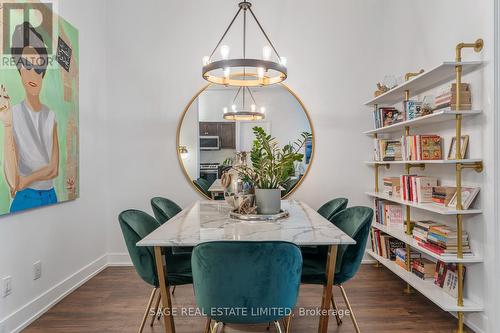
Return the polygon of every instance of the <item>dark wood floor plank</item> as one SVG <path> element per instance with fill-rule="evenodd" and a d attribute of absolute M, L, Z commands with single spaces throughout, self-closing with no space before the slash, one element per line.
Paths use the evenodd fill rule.
<path fill-rule="evenodd" d="M 60 302 L 26 329 L 25 333 L 101 333 L 105 332 L 116 333 L 136 333 L 151 290 L 137 275 L 132 267 L 107 268 Z M 422 333 L 453 332 L 456 327 L 456 319 L 436 306 L 418 293 L 411 295 L 403 294 L 404 282 L 385 268 L 376 268 L 371 265 L 363 265 L 355 278 L 344 285 L 356 315 L 362 332 L 383 333 L 417 332 Z M 321 299 L 321 286 L 303 285 L 300 291 L 298 307 L 310 308 L 319 308 Z M 203 332 L 205 321 L 203 317 L 180 316 L 175 317 L 177 333 L 195 333 Z M 182 286 L 177 288 L 173 299 L 174 307 L 195 307 L 192 286 Z M 295 317 L 292 322 L 292 333 L 317 332 L 318 317 Z M 330 322 L 329 333 L 352 333 L 354 329 L 349 317 L 344 317 L 342 325 L 338 327 L 333 317 Z M 224 333 L 239 332 L 266 332 L 266 325 L 250 326 L 231 326 L 224 328 Z M 157 321 L 152 329 L 147 323 L 143 333 L 163 333 L 162 321 Z M 334 288 L 334 294 L 339 308 L 346 310 L 339 288 Z M 273 327 L 269 332 L 275 332 Z"/>

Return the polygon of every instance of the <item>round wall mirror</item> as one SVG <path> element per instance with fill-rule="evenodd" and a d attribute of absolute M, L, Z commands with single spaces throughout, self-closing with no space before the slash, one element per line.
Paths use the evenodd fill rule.
<path fill-rule="evenodd" d="M 209 84 L 199 91 L 190 101 L 184 110 L 177 129 L 177 149 L 179 162 L 188 181 L 193 187 L 208 199 L 224 199 L 224 190 L 221 180 L 223 173 L 231 169 L 232 165 L 246 159 L 251 167 L 250 154 L 255 136 L 253 130 L 256 126 L 260 127 L 277 140 L 280 147 L 301 139 L 303 132 L 311 135 L 300 148 L 303 155 L 303 160 L 294 164 L 294 172 L 290 181 L 282 186 L 282 197 L 285 198 L 294 192 L 300 185 L 310 169 L 314 154 L 314 135 L 312 123 L 306 108 L 296 94 L 284 84 L 277 84 L 266 87 L 249 88 L 227 87 Z"/>

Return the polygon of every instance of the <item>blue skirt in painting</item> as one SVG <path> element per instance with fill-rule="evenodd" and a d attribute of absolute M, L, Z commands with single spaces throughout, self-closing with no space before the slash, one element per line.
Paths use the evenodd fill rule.
<path fill-rule="evenodd" d="M 17 192 L 11 205 L 10 210 L 11 213 L 33 208 L 40 207 L 57 203 L 57 196 L 54 188 L 47 190 L 38 190 L 27 188 Z"/>

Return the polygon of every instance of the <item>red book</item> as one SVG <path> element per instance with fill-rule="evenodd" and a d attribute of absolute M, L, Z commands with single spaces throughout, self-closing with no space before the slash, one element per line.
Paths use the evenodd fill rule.
<path fill-rule="evenodd" d="M 444 249 L 441 248 L 435 245 L 430 244 L 428 243 L 418 242 L 419 246 L 420 246 L 427 249 L 428 250 L 434 253 L 441 255 L 444 253 Z"/>

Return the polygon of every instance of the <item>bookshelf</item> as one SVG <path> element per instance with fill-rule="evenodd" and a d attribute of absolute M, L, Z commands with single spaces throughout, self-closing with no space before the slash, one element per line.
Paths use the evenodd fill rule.
<path fill-rule="evenodd" d="M 459 114 L 465 117 L 471 116 L 475 116 L 481 114 L 482 110 L 468 110 L 454 111 L 445 109 L 436 111 L 432 114 L 409 120 L 397 123 L 392 125 L 370 130 L 363 132 L 363 134 L 370 135 L 387 133 L 391 133 L 401 131 L 408 126 L 415 128 L 427 125 L 446 121 L 455 120 L 456 115 Z"/>
<path fill-rule="evenodd" d="M 445 311 L 454 312 L 478 312 L 483 311 L 483 306 L 475 303 L 465 298 L 463 301 L 463 306 L 458 306 L 456 298 L 453 297 L 434 285 L 433 280 L 429 279 L 422 280 L 412 273 L 407 271 L 389 259 L 384 258 L 369 250 L 365 251 L 375 259 L 401 278 L 426 297 Z"/>
<path fill-rule="evenodd" d="M 464 264 L 482 263 L 483 259 L 476 251 L 471 254 L 463 254 L 463 219 L 468 216 L 482 214 L 481 209 L 462 209 L 462 172 L 469 168 L 478 172 L 483 172 L 482 159 L 461 159 L 459 152 L 461 151 L 461 140 L 457 140 L 455 160 L 395 161 L 364 161 L 374 168 L 374 191 L 365 192 L 368 196 L 385 200 L 402 205 L 404 213 L 404 228 L 391 227 L 374 222 L 372 228 L 383 232 L 397 239 L 405 244 L 406 257 L 405 268 L 371 250 L 365 251 L 380 264 L 386 267 L 407 283 L 405 292 L 412 293 L 412 288 L 418 291 L 445 311 L 456 312 L 458 320 L 457 327 L 457 332 L 462 333 L 464 324 L 464 312 L 483 312 L 483 305 L 474 302 L 464 296 L 463 278 L 464 274 Z M 465 110 L 460 108 L 462 75 L 468 74 L 481 68 L 482 61 L 462 61 L 462 52 L 464 48 L 472 48 L 477 52 L 481 52 L 484 42 L 479 38 L 475 43 L 460 43 L 455 47 L 456 57 L 455 61 L 444 62 L 428 71 L 421 73 L 407 73 L 406 82 L 366 102 L 365 106 L 370 106 L 377 110 L 379 106 L 389 106 L 410 100 L 410 96 L 415 96 L 450 82 L 456 83 L 456 89 L 453 93 L 457 104 L 457 110 L 442 109 L 425 116 L 393 124 L 389 126 L 369 130 L 362 133 L 377 138 L 378 134 L 403 132 L 403 136 L 410 136 L 410 129 L 416 129 L 441 122 L 450 121 L 455 122 L 455 137 L 462 138 L 462 119 L 482 114 L 482 110 Z M 391 196 L 379 191 L 379 168 L 386 168 L 402 166 L 405 174 L 409 174 L 412 168 L 425 168 L 426 164 L 453 166 L 455 173 L 455 186 L 457 190 L 457 203 L 455 207 L 446 207 L 432 203 L 419 203 L 411 201 L 403 200 L 398 196 Z M 443 216 L 456 216 L 457 249 L 457 255 L 439 255 L 419 245 L 412 235 L 411 226 L 411 216 L 412 208 Z M 434 284 L 434 279 L 421 279 L 411 272 L 411 258 L 409 254 L 413 249 L 425 254 L 434 260 L 456 264 L 457 280 L 457 298 L 450 295 L 440 287 Z"/>

